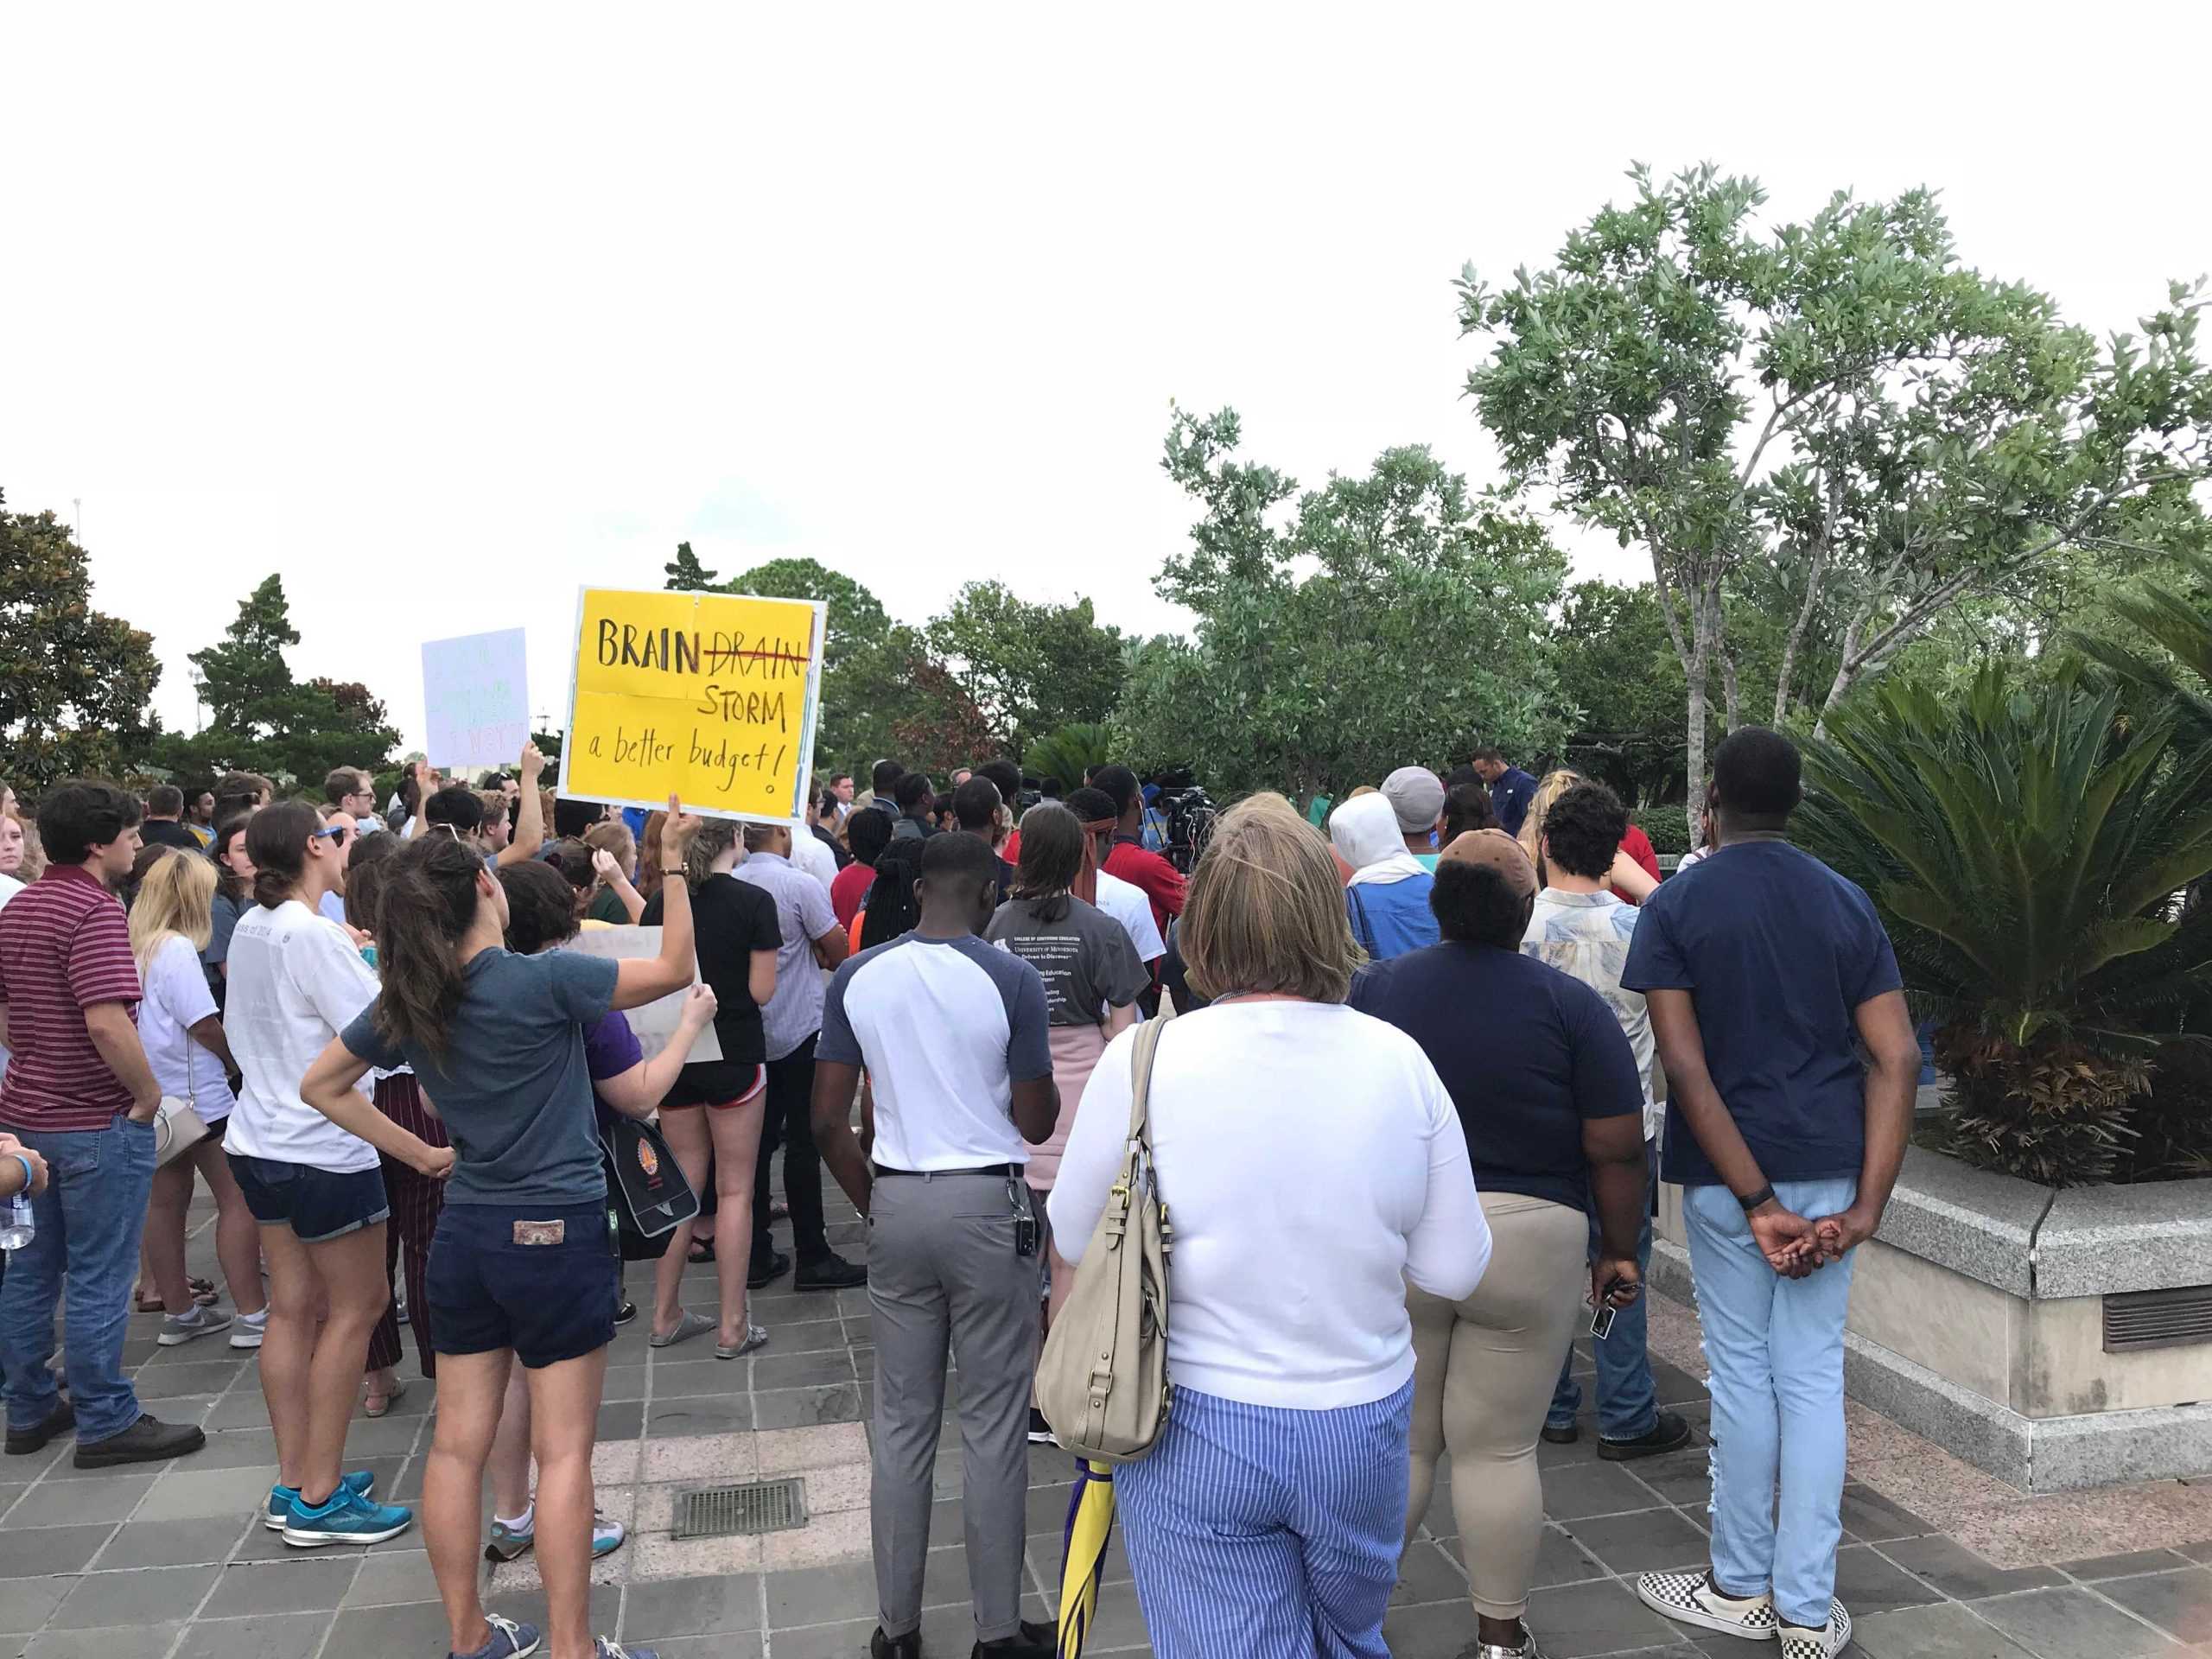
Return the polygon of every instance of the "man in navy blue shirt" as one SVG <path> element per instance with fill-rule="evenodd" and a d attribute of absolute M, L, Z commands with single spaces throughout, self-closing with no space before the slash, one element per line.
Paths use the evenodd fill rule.
<path fill-rule="evenodd" d="M 1762 728 L 1740 728 L 1715 751 L 1711 795 L 1718 851 L 1655 891 L 1641 913 L 1620 982 L 1643 994 L 1670 1089 L 1662 1174 L 1681 1185 L 1713 1395 L 1711 1568 L 1704 1573 L 1646 1573 L 1638 1582 L 1643 1600 L 1670 1618 L 1744 1637 L 1780 1637 L 1783 1653 L 1833 1656 L 1849 1641 L 1850 1618 L 1833 1595 L 1845 1460 L 1841 1355 L 1853 1249 L 1876 1228 L 1898 1171 L 1910 1128 L 1920 1058 L 1891 948 L 1867 894 L 1783 839 L 1788 817 L 1801 797 L 1799 754 L 1785 737 Z"/>
<path fill-rule="evenodd" d="M 1496 747 L 1478 748 L 1471 759 L 1471 764 L 1481 775 L 1488 789 L 1499 826 L 1510 836 L 1517 837 L 1536 787 L 1536 779 L 1529 773 L 1510 764 Z"/>

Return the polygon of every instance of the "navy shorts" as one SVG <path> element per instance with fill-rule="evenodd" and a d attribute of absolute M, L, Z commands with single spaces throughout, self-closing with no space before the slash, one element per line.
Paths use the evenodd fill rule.
<path fill-rule="evenodd" d="M 287 1225 L 302 1243 L 325 1242 L 386 1221 L 391 1213 L 379 1166 L 342 1173 L 290 1162 L 227 1153 L 228 1162 L 253 1217 L 263 1225 Z"/>
<path fill-rule="evenodd" d="M 620 1268 L 605 1202 L 533 1205 L 483 1205 L 448 1202 L 440 1214 L 427 1272 L 434 1350 L 440 1355 L 467 1355 L 512 1349 L 526 1368 L 537 1369 L 590 1354 L 612 1343 L 620 1294 Z"/>

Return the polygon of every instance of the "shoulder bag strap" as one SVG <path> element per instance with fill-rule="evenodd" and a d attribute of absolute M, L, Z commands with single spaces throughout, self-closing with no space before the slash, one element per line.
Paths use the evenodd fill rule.
<path fill-rule="evenodd" d="M 1157 1018 L 1145 1021 L 1139 1027 L 1132 1061 L 1132 1103 L 1128 1134 L 1129 1141 L 1142 1145 L 1149 1154 L 1147 1129 L 1149 1086 L 1155 1057 L 1166 1020 Z"/>

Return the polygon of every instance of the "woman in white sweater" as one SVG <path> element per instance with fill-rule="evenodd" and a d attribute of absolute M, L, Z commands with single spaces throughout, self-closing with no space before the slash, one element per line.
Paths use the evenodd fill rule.
<path fill-rule="evenodd" d="M 1357 958 L 1328 847 L 1278 795 L 1245 800 L 1224 817 L 1192 879 L 1180 936 L 1192 984 L 1214 1001 L 1163 1033 L 1151 1081 L 1149 1122 L 1160 1193 L 1173 1217 L 1168 1356 L 1174 1403 L 1153 1454 L 1116 1473 L 1128 1550 L 1155 1651 L 1163 1659 L 1287 1659 L 1316 1652 L 1385 1659 L 1381 1623 L 1395 1577 L 1405 1503 L 1414 1355 L 1405 1284 L 1454 1301 L 1473 1292 L 1489 1259 L 1491 1243 L 1450 1096 L 1415 1042 L 1344 1003 Z M 1131 1104 L 1133 1034 L 1109 1046 L 1090 1078 L 1049 1207 L 1053 1236 L 1071 1262 L 1084 1254 L 1120 1166 Z"/>

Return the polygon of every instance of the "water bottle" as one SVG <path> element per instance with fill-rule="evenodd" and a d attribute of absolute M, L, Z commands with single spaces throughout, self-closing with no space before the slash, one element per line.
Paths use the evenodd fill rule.
<path fill-rule="evenodd" d="M 35 1234 L 35 1220 L 29 1185 L 31 1172 L 28 1161 L 18 1159 L 23 1169 L 26 1185 L 23 1190 L 9 1201 L 4 1215 L 0 1215 L 0 1251 L 11 1251 L 22 1249 L 32 1242 Z"/>

